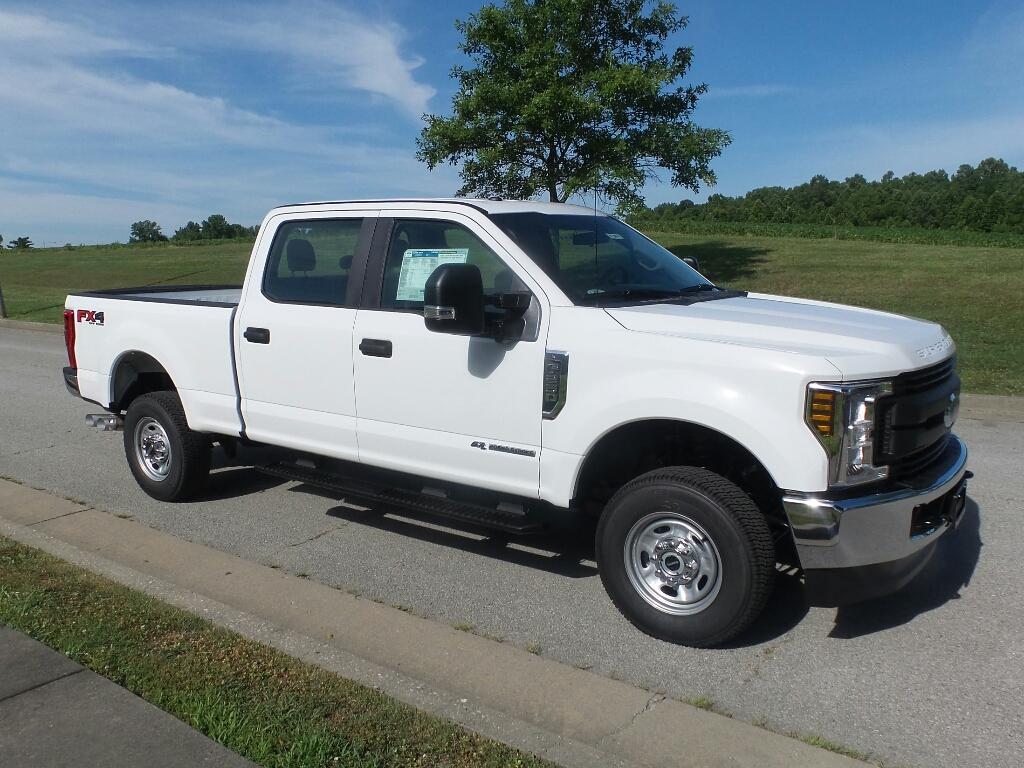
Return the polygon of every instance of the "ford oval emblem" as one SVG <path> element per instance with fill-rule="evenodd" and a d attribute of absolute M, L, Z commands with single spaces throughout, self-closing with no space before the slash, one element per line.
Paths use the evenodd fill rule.
<path fill-rule="evenodd" d="M 959 396 L 957 392 L 953 392 L 949 396 L 947 404 L 944 413 L 943 419 L 945 427 L 948 429 L 952 428 L 957 418 L 959 407 Z"/>

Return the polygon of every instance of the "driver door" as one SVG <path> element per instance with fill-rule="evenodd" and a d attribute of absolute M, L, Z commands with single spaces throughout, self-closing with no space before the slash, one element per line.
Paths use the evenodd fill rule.
<path fill-rule="evenodd" d="M 542 293 L 479 224 L 456 213 L 396 211 L 383 211 L 378 224 L 362 307 L 357 312 L 354 329 L 357 427 L 360 462 L 529 497 L 538 495 L 542 415 L 542 384 L 547 317 L 544 311 L 528 338 L 500 344 L 491 338 L 458 336 L 428 331 L 424 325 L 422 287 L 428 273 L 416 258 L 434 258 L 478 265 L 483 276 L 485 293 L 530 291 L 538 302 Z"/>

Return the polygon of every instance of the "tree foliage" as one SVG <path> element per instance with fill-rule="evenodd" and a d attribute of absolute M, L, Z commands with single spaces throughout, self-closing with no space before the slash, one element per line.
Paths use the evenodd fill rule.
<path fill-rule="evenodd" d="M 159 224 L 151 220 L 142 220 L 134 223 L 131 226 L 129 242 L 132 243 L 168 241 L 168 238 L 162 232 Z"/>
<path fill-rule="evenodd" d="M 243 238 L 255 237 L 258 231 L 258 226 L 247 227 L 243 225 L 230 223 L 222 214 L 212 214 L 201 223 L 190 221 L 184 226 L 176 230 L 172 238 L 173 242 L 188 242 L 202 240 L 209 240 Z"/>
<path fill-rule="evenodd" d="M 681 85 L 694 57 L 691 47 L 680 47 L 669 53 L 664 50 L 665 40 L 688 25 L 672 3 L 652 0 L 507 0 L 502 6 L 488 5 L 456 26 L 464 37 L 460 47 L 472 64 L 451 70 L 460 87 L 453 98 L 451 116 L 426 115 L 417 155 L 432 168 L 444 163 L 461 164 L 462 187 L 458 193 L 528 199 L 542 193 L 555 202 L 594 190 L 626 211 L 642 205 L 641 186 L 660 168 L 670 170 L 672 184 L 695 190 L 716 180 L 709 164 L 731 140 L 725 131 L 698 127 L 690 118 L 707 85 Z"/>
<path fill-rule="evenodd" d="M 804 184 L 789 188 L 764 186 L 737 197 L 713 195 L 702 205 L 686 199 L 677 204 L 663 204 L 639 215 L 636 220 L 651 223 L 681 219 L 701 221 L 808 224 L 966 230 L 970 231 L 1024 234 L 1024 174 L 1000 159 L 987 158 L 974 167 L 966 163 L 950 176 L 944 169 L 896 177 L 890 170 L 877 181 L 869 181 L 860 173 L 838 182 L 819 175 Z"/>
<path fill-rule="evenodd" d="M 23 250 L 30 249 L 35 246 L 28 236 L 20 236 L 8 242 L 7 247 L 8 249 Z"/>

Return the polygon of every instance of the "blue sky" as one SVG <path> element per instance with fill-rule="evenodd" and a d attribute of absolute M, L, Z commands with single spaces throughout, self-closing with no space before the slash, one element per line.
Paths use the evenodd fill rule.
<path fill-rule="evenodd" d="M 479 8 L 479 0 L 425 3 L 420 0 L 286 0 L 274 3 L 170 2 L 11 3 L 0 0 L 0 229 L 6 239 L 28 234 L 38 244 L 125 241 L 131 221 L 155 218 L 168 234 L 186 222 L 218 211 L 241 223 L 257 223 L 268 208 L 283 202 L 368 196 L 451 195 L 458 186 L 457 171 L 446 167 L 429 174 L 413 155 L 422 112 L 446 112 L 453 89 L 448 70 L 462 59 L 453 22 Z M 698 123 L 730 130 L 734 142 L 714 164 L 719 180 L 713 191 L 734 195 L 762 185 L 798 183 L 819 172 L 834 177 L 931 170 L 999 155 L 1018 168 L 1024 160 L 1024 3 L 984 2 L 712 2 L 680 3 L 691 24 L 673 43 L 694 46 L 696 60 L 689 79 L 711 86 L 694 116 Z M 649 204 L 705 196 L 652 181 L 646 191 Z"/>

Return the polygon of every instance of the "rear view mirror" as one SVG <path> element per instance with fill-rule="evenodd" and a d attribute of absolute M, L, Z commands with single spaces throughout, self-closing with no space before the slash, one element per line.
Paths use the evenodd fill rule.
<path fill-rule="evenodd" d="M 440 265 L 431 273 L 424 286 L 424 319 L 427 330 L 443 333 L 476 336 L 483 335 L 485 327 L 484 298 L 481 273 L 477 265 L 450 263 Z"/>
<path fill-rule="evenodd" d="M 682 261 L 692 268 L 698 271 L 700 270 L 700 265 L 699 261 L 696 257 L 692 256 L 682 256 Z"/>
<path fill-rule="evenodd" d="M 572 239 L 575 246 L 592 246 L 600 244 L 604 244 L 609 242 L 609 238 L 606 233 L 593 231 L 582 231 L 574 234 Z"/>

